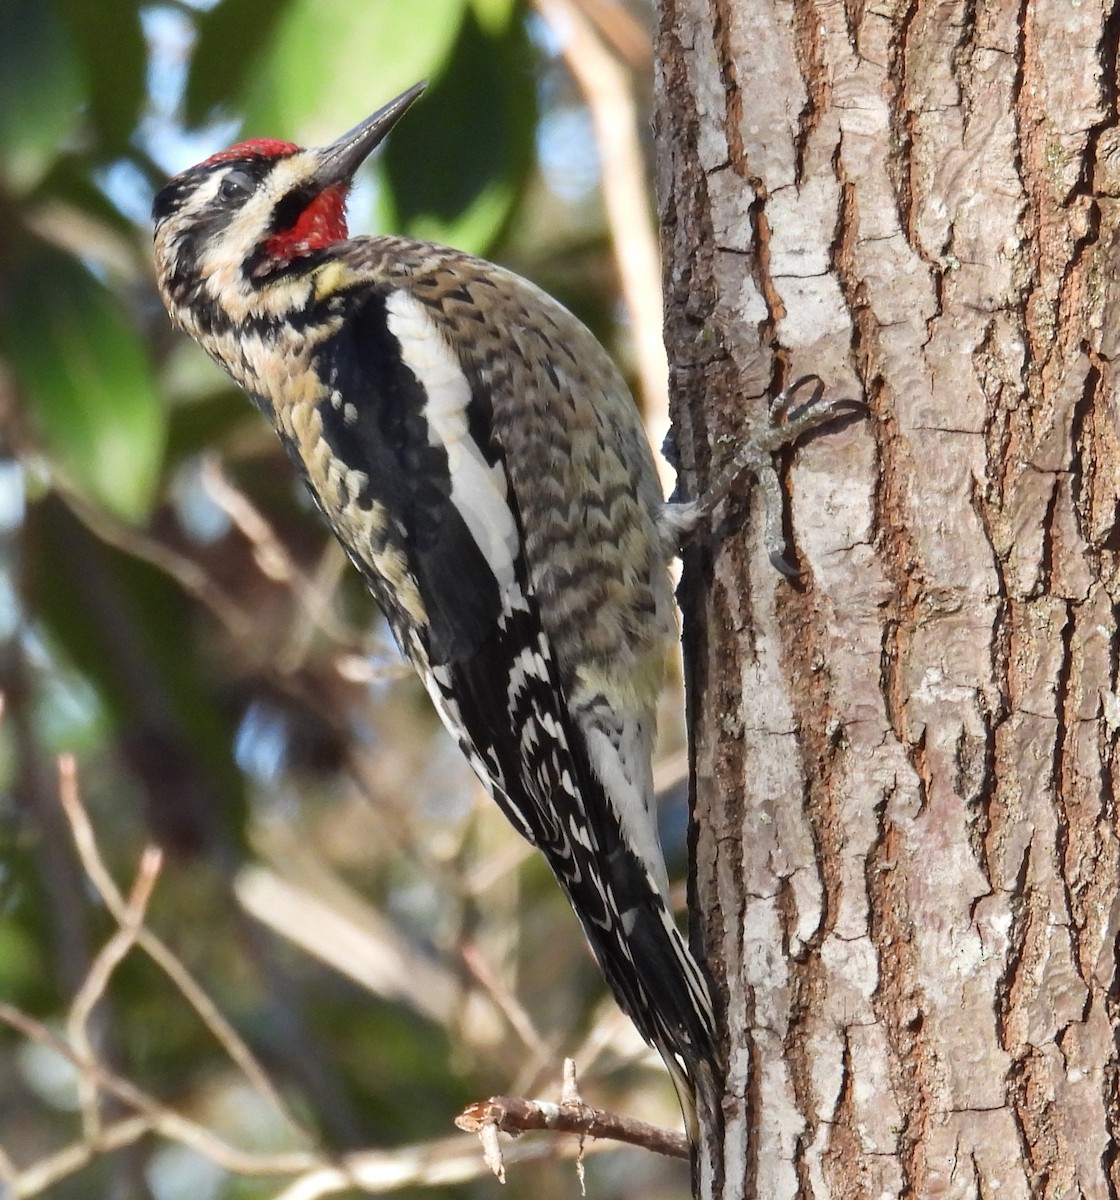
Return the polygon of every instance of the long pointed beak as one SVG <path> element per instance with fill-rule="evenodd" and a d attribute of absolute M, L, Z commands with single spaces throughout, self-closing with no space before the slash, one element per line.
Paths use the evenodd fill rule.
<path fill-rule="evenodd" d="M 329 145 L 319 150 L 318 182 L 324 187 L 341 183 L 348 183 L 359 166 L 380 143 L 427 86 L 426 80 L 416 84 Z"/>

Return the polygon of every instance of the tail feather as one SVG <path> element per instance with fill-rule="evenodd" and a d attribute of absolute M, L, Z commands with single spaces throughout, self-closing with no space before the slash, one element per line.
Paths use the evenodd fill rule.
<path fill-rule="evenodd" d="M 532 603 L 511 608 L 476 654 L 429 670 L 429 690 L 445 723 L 456 735 L 480 779 L 516 828 L 541 850 L 580 921 L 605 978 L 619 1004 L 646 1040 L 660 1052 L 676 1085 L 691 1137 L 696 1133 L 696 1093 L 702 1090 L 705 1108 L 716 1094 L 719 1060 L 712 1006 L 706 978 L 677 928 L 658 880 L 651 872 L 661 861 L 646 863 L 591 761 L 585 734 L 568 708 L 548 639 L 539 631 Z M 497 663 L 513 663 L 512 672 L 495 672 Z"/>
<path fill-rule="evenodd" d="M 713 1010 L 706 976 L 689 949 L 663 899 L 640 863 L 624 849 L 612 855 L 610 875 L 621 919 L 606 928 L 583 920 L 584 931 L 612 993 L 644 1038 L 659 1052 L 674 1083 L 691 1143 L 696 1141 L 698 1106 L 702 1113 L 718 1112 L 721 1099 L 719 1057 Z M 581 911 L 577 896 L 568 895 L 577 913 Z"/>

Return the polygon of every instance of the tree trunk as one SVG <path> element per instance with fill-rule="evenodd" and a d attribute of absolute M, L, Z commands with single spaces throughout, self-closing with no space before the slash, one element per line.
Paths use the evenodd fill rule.
<path fill-rule="evenodd" d="M 705 1193 L 720 1196 L 1118 1197 L 1120 841 L 1115 793 L 1120 702 L 1116 695 L 1120 438 L 1115 360 L 1120 350 L 1120 131 L 1117 127 L 1117 12 L 1102 0 L 660 0 L 659 164 L 674 421 L 685 489 L 694 495 L 782 382 L 816 372 L 832 394 L 865 397 L 870 417 L 805 441 L 782 462 L 793 547 L 805 576 L 793 586 L 768 564 L 753 498 L 727 505 L 722 527 L 686 561 L 684 603 L 697 824 L 694 910 L 727 1019 L 725 1134 L 710 1122 Z"/>

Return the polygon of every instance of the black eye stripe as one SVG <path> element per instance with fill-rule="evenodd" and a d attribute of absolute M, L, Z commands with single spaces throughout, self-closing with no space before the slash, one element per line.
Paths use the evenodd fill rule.
<path fill-rule="evenodd" d="M 260 180 L 256 175 L 245 167 L 238 165 L 229 169 L 221 181 L 218 188 L 218 198 L 223 201 L 239 201 L 248 198 L 259 184 Z"/>
<path fill-rule="evenodd" d="M 251 157 L 241 160 L 228 161 L 214 164 L 209 168 L 222 176 L 216 195 L 219 202 L 238 203 L 243 201 L 256 190 L 275 165 L 275 160 L 261 157 Z"/>
<path fill-rule="evenodd" d="M 158 223 L 181 209 L 210 176 L 223 176 L 214 197 L 218 204 L 237 204 L 243 202 L 260 184 L 275 166 L 277 158 L 251 154 L 243 159 L 228 159 L 218 162 L 205 162 L 171 179 L 157 195 L 153 204 L 153 217 Z"/>

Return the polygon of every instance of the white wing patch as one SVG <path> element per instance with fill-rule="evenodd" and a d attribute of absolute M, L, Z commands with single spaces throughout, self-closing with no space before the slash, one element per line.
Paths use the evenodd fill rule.
<path fill-rule="evenodd" d="M 654 794 L 649 755 L 643 731 L 634 725 L 611 738 L 610 733 L 592 720 L 584 718 L 580 722 L 592 768 L 601 783 L 630 845 L 642 863 L 655 889 L 669 906 L 668 880 L 658 832 L 656 812 L 651 803 Z"/>
<path fill-rule="evenodd" d="M 452 501 L 498 581 L 503 599 L 516 587 L 514 565 L 519 549 L 517 527 L 508 502 L 507 480 L 501 464 L 490 465 L 468 430 L 468 409 L 471 399 L 470 384 L 455 354 L 422 303 L 403 290 L 392 291 L 386 299 L 388 329 L 400 343 L 402 359 L 423 386 L 426 396 L 424 415 L 429 429 L 429 444 L 445 449 L 448 459 Z"/>

